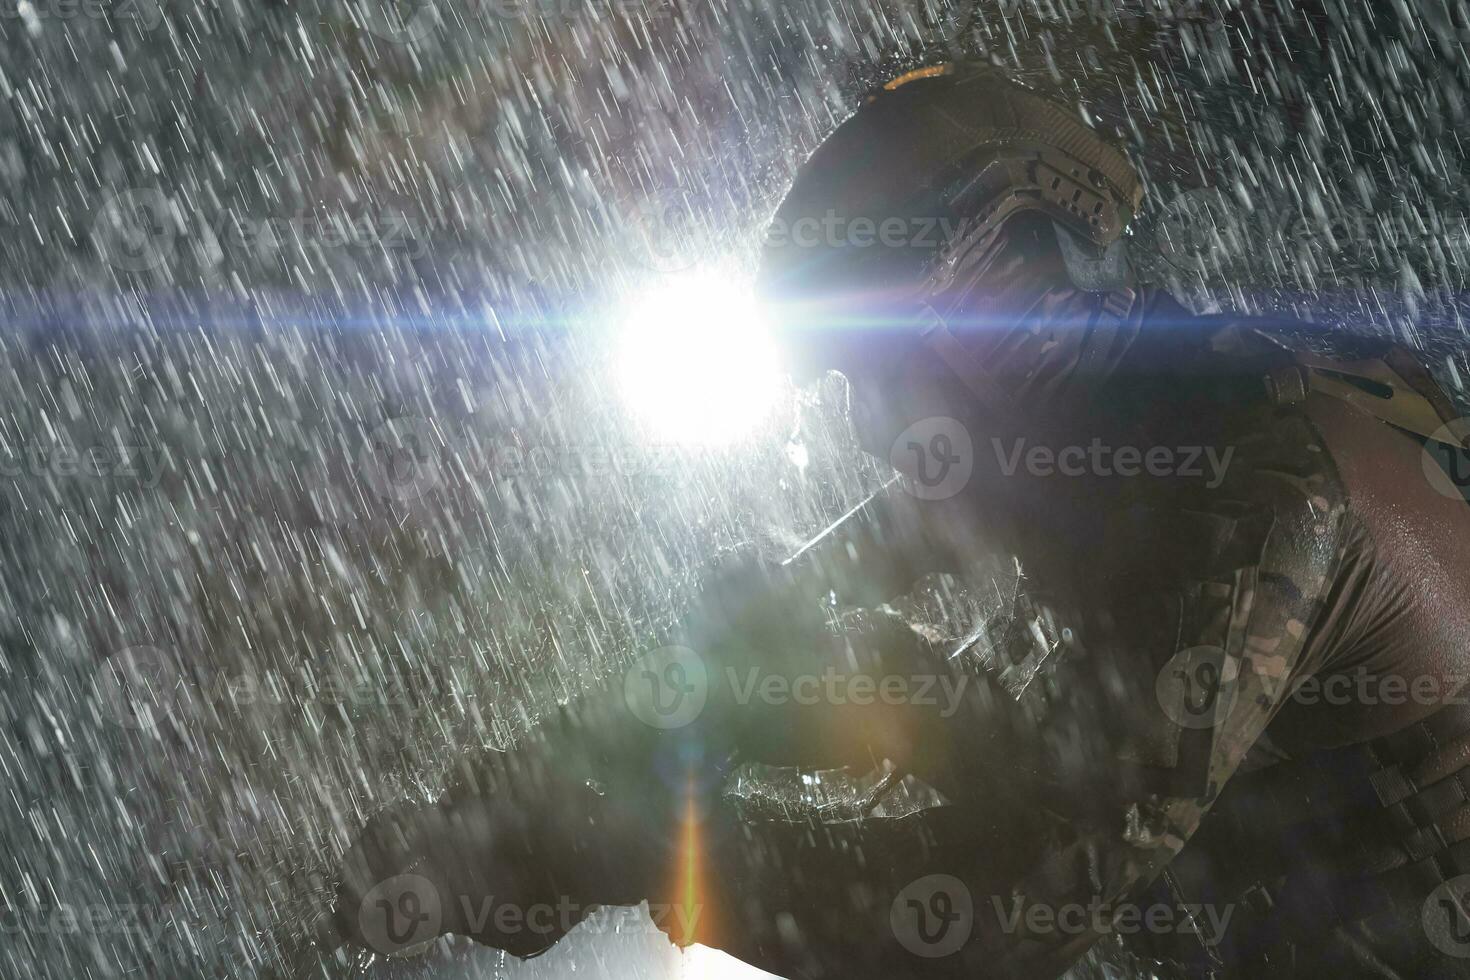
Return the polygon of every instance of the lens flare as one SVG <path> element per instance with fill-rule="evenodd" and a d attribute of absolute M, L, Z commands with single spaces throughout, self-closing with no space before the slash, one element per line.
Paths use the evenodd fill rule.
<path fill-rule="evenodd" d="M 621 335 L 616 367 L 617 383 L 625 404 L 653 440 L 683 445 L 714 447 L 730 444 L 753 433 L 774 415 L 784 384 L 780 358 L 767 321 L 753 295 L 730 280 L 707 274 L 694 274 L 663 283 L 632 300 L 620 320 Z"/>
<path fill-rule="evenodd" d="M 681 933 L 674 941 L 683 948 L 695 942 L 695 936 L 706 932 L 698 927 L 705 910 L 705 897 L 701 883 L 701 869 L 698 812 L 695 794 L 695 779 L 691 776 L 688 786 L 681 830 L 681 879 L 679 892 L 682 916 L 678 920 L 682 925 Z"/>

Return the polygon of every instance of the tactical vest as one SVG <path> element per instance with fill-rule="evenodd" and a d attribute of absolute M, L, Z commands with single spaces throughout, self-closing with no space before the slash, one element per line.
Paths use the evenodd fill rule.
<path fill-rule="evenodd" d="M 1307 977 L 1335 969 L 1355 977 L 1470 977 L 1470 717 L 1470 706 L 1458 703 L 1407 729 L 1363 744 L 1323 751 L 1232 779 L 1194 837 L 1144 902 L 1203 903 L 1231 911 L 1230 926 L 1217 944 L 1208 945 L 1191 933 L 1136 937 L 1128 944 L 1137 952 L 1189 976 Z"/>

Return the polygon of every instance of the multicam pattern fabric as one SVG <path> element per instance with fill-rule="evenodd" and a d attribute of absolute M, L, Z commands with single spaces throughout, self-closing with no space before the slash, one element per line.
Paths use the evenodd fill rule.
<path fill-rule="evenodd" d="M 1173 503 L 1174 512 L 1151 517 L 1174 540 L 1156 553 L 1160 561 L 1188 566 L 1168 570 L 1170 585 L 1150 595 L 1123 597 L 1134 581 L 1157 582 L 1156 569 L 1111 568 L 1097 577 L 1117 584 L 1069 602 L 1074 648 L 1056 665 L 1050 719 L 1040 727 L 1052 725 L 1111 715 L 1113 736 L 1100 753 L 1075 762 L 1056 760 L 1059 778 L 1074 785 L 1104 775 L 1103 783 L 1132 789 L 1109 799 L 1119 819 L 1094 811 L 1071 814 L 1073 825 L 1090 829 L 1050 853 L 1016 890 L 1022 901 L 1050 906 L 1095 901 L 1116 905 L 1134 896 L 1178 853 L 1281 707 L 1294 679 L 1313 668 L 1314 651 L 1304 647 L 1342 553 L 1346 502 L 1330 460 L 1310 424 L 1299 415 L 1262 405 L 1238 431 L 1234 464 L 1223 486 Z M 1019 961 L 1048 958 L 1060 936 L 1031 936 L 1005 952 Z M 1187 703 L 1214 702 L 1203 723 L 1187 716 Z M 1166 683 L 1175 664 L 1184 668 L 1179 684 Z M 1112 767 L 1105 762 L 1110 750 L 1120 761 Z M 1091 773 L 1070 770 L 1100 766 Z"/>

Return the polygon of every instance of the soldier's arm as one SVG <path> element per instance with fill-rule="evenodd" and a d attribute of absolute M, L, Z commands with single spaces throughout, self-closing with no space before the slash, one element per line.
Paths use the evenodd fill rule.
<path fill-rule="evenodd" d="M 667 727 L 637 710 L 638 664 L 630 678 L 558 709 L 512 750 L 465 757 L 444 796 L 434 805 L 398 808 L 374 819 L 347 855 L 334 926 L 338 937 L 359 945 L 382 946 L 381 929 L 365 928 L 390 913 L 373 900 L 374 890 L 403 873 L 428 883 L 441 912 L 438 931 L 468 934 L 523 956 L 546 947 L 557 935 L 498 934 L 492 921 L 466 921 L 464 906 L 494 895 L 518 895 L 517 902 L 545 902 L 565 893 L 594 897 L 601 904 L 632 904 L 665 890 L 691 779 L 705 798 L 718 797 L 718 783 L 741 761 L 823 768 L 852 767 L 866 771 L 890 760 L 959 796 L 968 788 L 955 779 L 978 754 L 992 729 L 976 722 L 995 693 L 972 677 L 967 684 L 905 624 L 881 612 L 834 617 L 834 605 L 874 604 L 908 591 L 917 576 L 953 567 L 946 549 L 929 540 L 908 497 L 886 493 L 868 501 L 783 563 L 747 561 L 723 566 L 710 578 L 677 637 L 702 670 L 701 707 Z M 885 681 L 926 693 L 919 702 L 877 696 Z M 830 698 L 822 686 L 835 670 L 845 696 Z"/>
<path fill-rule="evenodd" d="M 1242 440 L 1230 478 L 1213 497 L 1157 513 L 1112 559 L 1100 559 L 1096 595 L 1067 619 L 1075 624 L 1046 717 L 1049 781 L 1068 789 L 1052 839 L 1005 899 L 1052 914 L 1063 908 L 1125 909 L 1157 877 L 1199 828 L 1202 819 L 1287 699 L 1294 681 L 1317 667 L 1308 652 L 1321 602 L 1334 576 L 1347 505 L 1335 476 L 1309 447 L 1316 444 L 1303 419 L 1281 418 Z M 991 944 L 1016 976 L 1055 976 L 1103 932 L 1067 930 L 1046 915 L 1032 921 L 1023 915 L 1009 933 L 992 930 Z M 1043 930 L 1027 929 L 1027 921 L 1053 922 Z"/>

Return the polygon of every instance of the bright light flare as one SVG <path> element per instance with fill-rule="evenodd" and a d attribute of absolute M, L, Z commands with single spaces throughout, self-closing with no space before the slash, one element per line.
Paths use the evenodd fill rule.
<path fill-rule="evenodd" d="M 689 980 L 779 980 L 775 975 L 764 972 L 746 964 L 723 952 L 696 944 L 682 951 L 680 977 Z"/>
<path fill-rule="evenodd" d="M 697 934 L 701 934 L 699 920 L 702 914 L 708 911 L 705 907 L 707 899 L 702 888 L 701 876 L 702 872 L 698 814 L 695 793 L 695 780 L 691 774 L 686 797 L 685 809 L 682 820 L 682 859 L 680 897 L 682 907 L 684 928 L 683 933 L 675 942 L 683 948 L 692 944 Z M 708 935 L 709 923 L 704 921 L 702 934 Z"/>
<path fill-rule="evenodd" d="M 634 299 L 621 319 L 621 343 L 617 358 L 617 382 L 624 402 L 654 440 L 685 445 L 713 447 L 727 445 L 751 434 L 775 412 L 783 386 L 783 370 L 770 327 L 752 293 L 733 282 L 710 275 L 692 275 L 661 284 Z"/>

